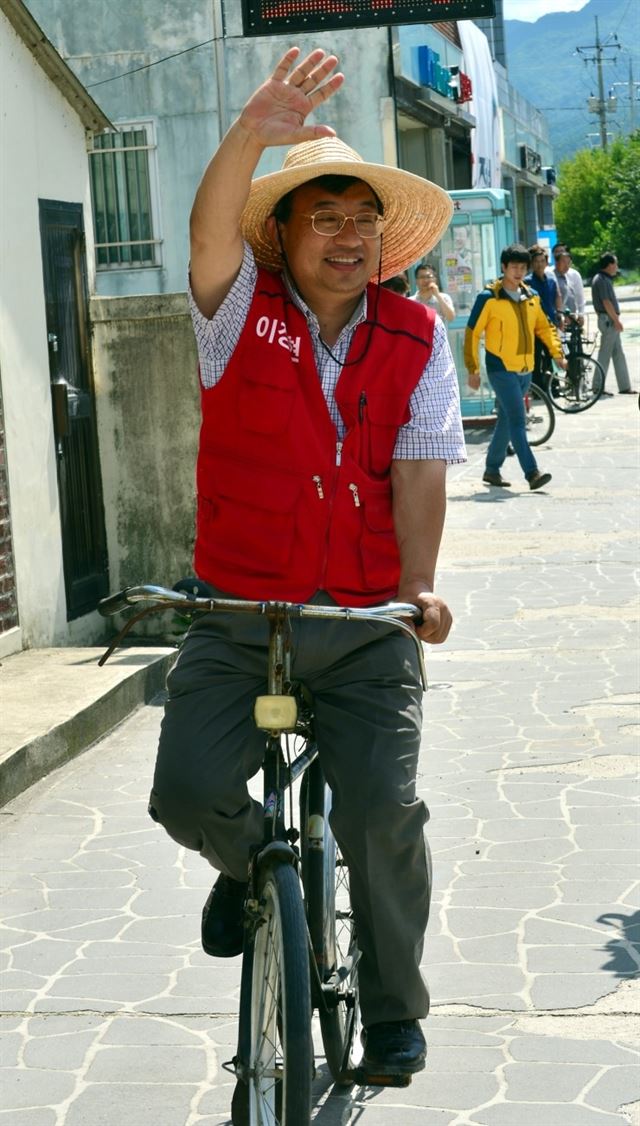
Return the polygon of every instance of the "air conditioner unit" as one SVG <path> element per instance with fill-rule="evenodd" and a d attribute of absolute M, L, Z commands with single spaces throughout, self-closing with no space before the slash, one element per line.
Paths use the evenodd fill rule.
<path fill-rule="evenodd" d="M 556 183 L 557 176 L 555 167 L 551 166 L 544 166 L 541 170 L 543 178 L 547 185 L 555 185 Z"/>
<path fill-rule="evenodd" d="M 521 168 L 534 175 L 540 175 L 542 170 L 541 159 L 540 154 L 525 144 L 520 144 L 520 158 Z"/>

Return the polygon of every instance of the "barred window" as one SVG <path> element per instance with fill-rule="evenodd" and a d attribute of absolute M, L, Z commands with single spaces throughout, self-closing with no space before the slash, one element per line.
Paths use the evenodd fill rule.
<path fill-rule="evenodd" d="M 89 153 L 94 219 L 94 230 L 97 268 L 101 270 L 157 267 L 161 265 L 157 194 L 156 149 L 154 130 L 152 122 L 119 123 L 118 132 L 93 135 L 93 147 Z"/>

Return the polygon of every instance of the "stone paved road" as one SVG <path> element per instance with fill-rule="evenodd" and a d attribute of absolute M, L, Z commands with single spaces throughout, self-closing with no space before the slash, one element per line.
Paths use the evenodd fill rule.
<path fill-rule="evenodd" d="M 639 957 L 637 769 L 637 539 L 638 414 L 634 400 L 617 396 L 576 418 L 559 417 L 552 443 L 538 458 L 555 476 L 546 494 L 527 492 L 510 464 L 514 489 L 499 493 L 479 485 L 486 434 L 470 434 L 470 462 L 451 471 L 449 524 L 442 552 L 441 591 L 456 610 L 456 629 L 446 647 L 430 655 L 421 791 L 432 810 L 430 833 L 436 864 L 434 904 L 424 959 L 434 1003 L 428 1024 L 429 1066 L 406 1091 L 332 1090 L 320 1057 L 314 1122 L 326 1126 L 614 1126 L 639 1121 L 638 1003 L 632 987 Z M 151 706 L 138 712 L 107 739 L 5 807 L 2 914 L 4 920 L 3 1103 L 0 1126 L 219 1126 L 226 1123 L 232 1080 L 220 1065 L 233 1054 L 239 965 L 209 960 L 198 948 L 198 916 L 211 879 L 198 857 L 181 854 L 144 813 L 161 709 Z"/>

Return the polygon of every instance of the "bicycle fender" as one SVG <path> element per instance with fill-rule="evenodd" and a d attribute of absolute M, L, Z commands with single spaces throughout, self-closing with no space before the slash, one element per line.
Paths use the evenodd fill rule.
<path fill-rule="evenodd" d="M 292 847 L 285 841 L 276 840 L 271 842 L 257 852 L 254 858 L 254 864 L 260 868 L 263 864 L 280 863 L 288 863 L 295 866 L 298 862 L 298 856 Z"/>

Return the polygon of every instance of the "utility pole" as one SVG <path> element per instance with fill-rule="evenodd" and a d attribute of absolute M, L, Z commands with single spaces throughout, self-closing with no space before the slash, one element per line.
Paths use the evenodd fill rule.
<path fill-rule="evenodd" d="M 605 101 L 604 90 L 603 61 L 611 61 L 615 56 L 606 56 L 605 52 L 609 50 L 618 50 L 622 49 L 615 33 L 609 37 L 603 44 L 600 40 L 598 19 L 596 15 L 595 19 L 596 31 L 596 40 L 595 44 L 575 48 L 577 53 L 584 57 L 585 62 L 595 62 L 597 68 L 598 90 L 598 98 L 590 97 L 588 101 L 589 111 L 598 114 L 601 146 L 603 150 L 607 151 L 607 110 L 615 111 L 615 98 L 610 98 Z M 585 51 L 595 51 L 594 55 L 590 56 L 584 55 Z"/>
<path fill-rule="evenodd" d="M 637 93 L 640 86 L 640 82 L 633 80 L 633 62 L 630 57 L 629 64 L 629 77 L 627 82 L 621 82 L 613 83 L 612 88 L 623 87 L 628 90 L 629 108 L 629 133 L 632 134 L 635 130 L 635 109 Z"/>

